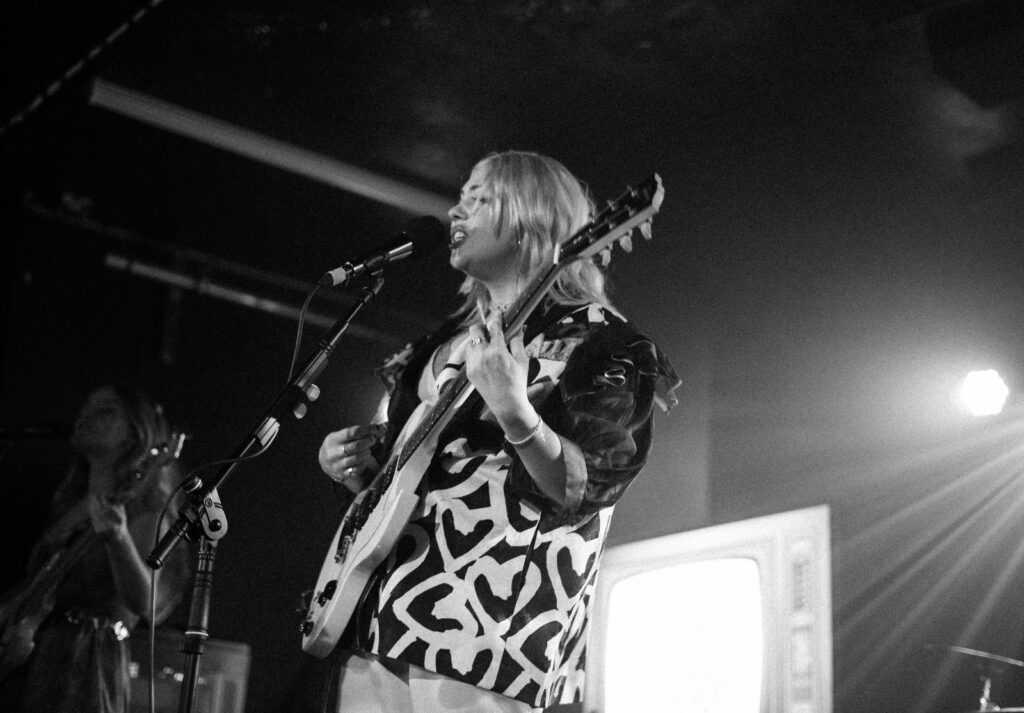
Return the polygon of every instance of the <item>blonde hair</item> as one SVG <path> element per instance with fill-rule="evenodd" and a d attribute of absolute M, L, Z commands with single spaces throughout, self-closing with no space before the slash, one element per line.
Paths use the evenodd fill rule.
<path fill-rule="evenodd" d="M 555 246 L 563 242 L 583 227 L 593 217 L 594 205 L 585 185 L 557 160 L 534 152 L 507 151 L 492 153 L 480 160 L 473 169 L 481 168 L 484 177 L 481 189 L 493 199 L 497 215 L 497 228 L 499 239 L 515 239 L 519 252 L 519 268 L 524 288 L 551 259 Z M 592 259 L 577 260 L 561 271 L 551 290 L 551 295 L 558 304 L 584 304 L 593 302 L 610 307 L 606 291 L 606 276 Z M 470 319 L 478 303 L 486 309 L 490 307 L 490 296 L 485 286 L 474 277 L 467 277 L 459 288 L 459 293 L 465 295 L 465 301 L 454 313 Z"/>

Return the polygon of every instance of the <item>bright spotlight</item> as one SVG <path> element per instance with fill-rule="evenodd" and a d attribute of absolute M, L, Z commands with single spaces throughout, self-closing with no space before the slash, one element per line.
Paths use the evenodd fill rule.
<path fill-rule="evenodd" d="M 1009 394 L 1009 390 L 1005 383 L 995 369 L 971 371 L 965 378 L 960 389 L 960 398 L 971 414 L 977 416 L 994 415 L 1001 412 Z"/>

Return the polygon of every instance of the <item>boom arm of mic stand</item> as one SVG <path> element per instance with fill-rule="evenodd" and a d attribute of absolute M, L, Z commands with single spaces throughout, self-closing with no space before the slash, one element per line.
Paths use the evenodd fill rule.
<path fill-rule="evenodd" d="M 309 404 L 319 396 L 319 390 L 313 382 L 323 371 L 332 352 L 354 317 L 382 289 L 384 278 L 379 270 L 373 274 L 373 283 L 363 288 L 363 294 L 346 316 L 336 322 L 327 336 L 320 341 L 318 348 L 295 378 L 284 387 L 252 433 L 211 481 L 205 484 L 198 476 L 193 476 L 183 487 L 190 497 L 189 503 L 145 559 L 154 570 L 161 566 L 177 544 L 183 539 L 194 539 L 198 528 L 204 529 L 204 534 L 212 539 L 219 539 L 224 533 L 215 531 L 212 537 L 208 524 L 215 521 L 213 514 L 207 511 L 211 499 L 219 506 L 216 489 L 257 443 L 266 449 L 277 435 L 280 425 L 278 414 L 282 413 L 282 407 L 290 402 L 292 415 L 301 419 Z"/>

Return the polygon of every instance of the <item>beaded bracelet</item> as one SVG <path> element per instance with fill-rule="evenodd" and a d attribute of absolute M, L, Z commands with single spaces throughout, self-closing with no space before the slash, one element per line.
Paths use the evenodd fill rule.
<path fill-rule="evenodd" d="M 539 417 L 538 418 L 537 424 L 531 428 L 527 435 L 523 438 L 519 440 L 511 440 L 506 433 L 505 437 L 506 442 L 515 447 L 519 447 L 524 445 L 531 441 L 538 433 L 543 423 L 543 419 Z"/>

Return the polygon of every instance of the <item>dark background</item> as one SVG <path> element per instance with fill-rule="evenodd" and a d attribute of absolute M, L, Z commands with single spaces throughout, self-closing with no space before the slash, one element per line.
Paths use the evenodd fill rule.
<path fill-rule="evenodd" d="M 973 660 L 927 647 L 956 645 L 1024 659 L 1022 407 L 1015 397 L 1001 417 L 969 420 L 949 399 L 958 379 L 971 368 L 996 367 L 1017 391 L 1024 377 L 1022 220 L 1024 216 L 1024 12 L 1017 2 L 801 2 L 794 0 L 394 2 L 108 2 L 99 7 L 57 0 L 15 6 L 2 31 L 4 98 L 2 223 L 5 273 L 1 421 L 6 424 L 69 423 L 89 388 L 113 378 L 137 381 L 156 393 L 191 436 L 183 456 L 190 467 L 227 456 L 242 443 L 287 379 L 297 321 L 261 308 L 259 298 L 295 308 L 321 273 L 381 242 L 410 218 L 453 202 L 473 163 L 490 150 L 529 148 L 558 157 L 604 200 L 657 170 L 667 189 L 652 241 L 611 263 L 615 301 L 670 353 L 684 379 L 680 409 L 661 419 L 651 464 L 616 511 L 614 543 L 823 503 L 832 509 L 835 700 L 836 711 L 968 711 L 981 693 Z M 210 635 L 252 646 L 249 713 L 316 710 L 324 668 L 299 650 L 297 597 L 312 584 L 338 520 L 338 501 L 316 464 L 316 449 L 326 431 L 370 417 L 378 394 L 371 367 L 455 306 L 457 279 L 442 253 L 389 267 L 384 290 L 356 320 L 319 381 L 323 394 L 303 421 L 287 421 L 269 453 L 238 468 L 220 489 L 231 531 L 219 546 Z M 46 500 L 69 455 L 62 441 L 20 439 L 3 444 L 6 580 L 13 581 Z M 157 118 L 195 112 L 193 127 L 226 121 L 228 136 L 256 135 L 310 152 L 293 171 L 127 115 L 102 97 L 102 88 L 130 90 L 134 107 L 158 99 Z M 426 193 L 426 203 L 376 199 L 311 175 L 312 157 L 328 158 Z M 347 311 L 352 288 L 317 295 L 300 353 L 308 355 L 328 324 Z M 206 285 L 198 291 L 106 266 L 117 255 Z M 997 677 L 994 698 L 1003 707 L 1024 705 L 1020 668 Z M 252 297 L 248 306 L 210 294 L 209 284 Z"/>

